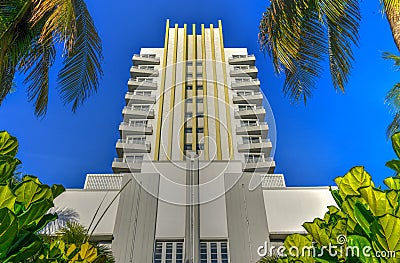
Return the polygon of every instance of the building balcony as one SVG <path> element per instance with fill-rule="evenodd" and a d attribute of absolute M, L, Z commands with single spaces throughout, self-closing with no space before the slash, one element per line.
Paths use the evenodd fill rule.
<path fill-rule="evenodd" d="M 285 180 L 283 174 L 265 174 L 261 175 L 262 184 L 262 188 L 265 189 L 281 188 L 285 188 L 286 186 Z"/>
<path fill-rule="evenodd" d="M 258 135 L 262 137 L 266 137 L 268 133 L 269 128 L 267 123 L 265 122 L 257 122 L 256 124 L 252 125 L 238 125 L 236 128 L 236 134 L 239 135 Z"/>
<path fill-rule="evenodd" d="M 262 104 L 263 96 L 261 92 L 253 92 L 255 93 L 247 94 L 243 94 L 237 95 L 233 97 L 233 103 L 238 104 L 255 104 L 259 106 L 263 105 Z"/>
<path fill-rule="evenodd" d="M 259 139 L 259 141 L 257 142 L 251 141 L 253 142 L 245 143 L 238 143 L 238 151 L 241 152 L 258 153 L 262 153 L 268 156 L 270 153 L 272 148 L 272 144 L 270 140 L 268 139 Z"/>
<path fill-rule="evenodd" d="M 255 60 L 256 60 L 254 55 L 233 55 L 233 56 L 229 58 L 228 62 L 232 65 L 247 65 L 254 66 L 255 64 Z"/>
<path fill-rule="evenodd" d="M 259 155 L 253 154 L 255 155 L 249 155 L 245 156 L 245 161 L 242 166 L 243 171 L 246 172 L 262 172 L 266 173 L 271 174 L 274 172 L 275 167 L 275 163 L 272 157 L 265 157 L 261 154 Z"/>
<path fill-rule="evenodd" d="M 155 67 L 151 66 L 132 66 L 130 70 L 131 79 L 132 78 L 141 77 L 150 77 L 150 76 L 154 77 L 158 77 L 159 73 L 157 72 L 159 71 L 153 68 Z"/>
<path fill-rule="evenodd" d="M 156 101 L 156 97 L 152 95 L 148 95 L 143 93 L 137 92 L 131 93 L 133 92 L 128 92 L 125 96 L 126 105 L 135 104 L 154 104 Z"/>
<path fill-rule="evenodd" d="M 266 111 L 264 107 L 263 106 L 259 106 L 257 107 L 245 109 L 240 109 L 235 111 L 235 118 L 248 119 L 256 119 L 263 120 L 265 119 Z"/>
<path fill-rule="evenodd" d="M 116 144 L 117 155 L 121 158 L 124 154 L 125 153 L 149 153 L 151 150 L 151 143 L 148 141 L 144 141 L 138 142 L 133 140 L 125 139 L 119 139 Z"/>
<path fill-rule="evenodd" d="M 112 168 L 114 173 L 140 173 L 141 171 L 142 162 L 141 161 L 131 162 L 128 161 L 124 158 L 115 158 L 112 164 Z"/>
<path fill-rule="evenodd" d="M 247 77 L 256 78 L 258 73 L 258 69 L 254 66 L 234 66 L 232 70 L 230 72 L 230 76 L 233 77 Z"/>
<path fill-rule="evenodd" d="M 154 119 L 154 110 L 150 109 L 145 109 L 133 106 L 129 107 L 130 106 L 125 106 L 122 112 L 124 116 L 128 118 L 145 119 Z"/>
<path fill-rule="evenodd" d="M 231 88 L 234 90 L 249 90 L 254 91 L 256 92 L 260 90 L 260 82 L 258 79 L 250 78 L 249 79 L 233 80 L 231 83 Z"/>
<path fill-rule="evenodd" d="M 157 82 L 152 78 L 130 78 L 128 82 L 128 89 L 131 93 L 132 92 L 136 90 L 157 90 Z"/>
<path fill-rule="evenodd" d="M 158 57 L 154 54 L 135 54 L 132 59 L 132 61 L 133 65 L 137 66 L 138 65 L 160 65 L 160 58 Z"/>
<path fill-rule="evenodd" d="M 127 135 L 152 135 L 153 133 L 153 128 L 151 124 L 143 125 L 138 125 L 131 122 L 131 123 L 126 122 L 122 122 L 119 127 L 120 135 L 121 138 L 125 137 Z"/>

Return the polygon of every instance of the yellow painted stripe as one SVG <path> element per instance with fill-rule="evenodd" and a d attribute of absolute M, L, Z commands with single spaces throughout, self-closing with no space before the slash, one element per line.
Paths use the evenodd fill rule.
<path fill-rule="evenodd" d="M 219 118 L 219 111 L 218 90 L 217 76 L 216 63 L 215 43 L 214 36 L 214 28 L 212 24 L 210 26 L 211 42 L 213 73 L 214 92 L 215 106 L 215 116 L 216 136 L 217 156 L 217 160 L 222 160 L 221 141 L 220 123 Z"/>
<path fill-rule="evenodd" d="M 157 123 L 156 144 L 154 156 L 154 160 L 159 160 L 160 145 L 161 137 L 161 132 L 162 118 L 164 99 L 164 93 L 166 76 L 167 56 L 168 51 L 169 31 L 169 18 L 166 22 L 165 39 L 164 47 L 163 62 L 163 68 L 161 84 L 160 90 L 159 107 Z"/>
<path fill-rule="evenodd" d="M 170 160 L 172 156 L 172 146 L 173 142 L 172 141 L 174 137 L 175 136 L 172 136 L 173 132 L 174 114 L 174 110 L 176 82 L 177 61 L 177 56 L 178 36 L 178 24 L 175 24 L 174 48 L 173 59 L 173 70 L 172 81 L 172 85 L 170 93 L 170 102 L 169 123 L 169 135 L 171 136 L 168 136 L 169 143 L 167 155 L 167 160 Z"/>
<path fill-rule="evenodd" d="M 192 151 L 197 151 L 197 116 L 196 118 L 197 112 L 197 67 L 196 63 L 197 55 L 197 41 L 196 30 L 196 26 L 194 23 L 192 26 L 192 58 L 192 69 L 193 74 L 192 89 L 192 115 L 193 113 L 192 122 Z"/>
<path fill-rule="evenodd" d="M 202 35 L 202 61 L 203 81 L 203 100 L 204 110 L 203 108 L 204 116 L 204 144 L 205 160 L 209 160 L 209 140 L 208 135 L 209 137 L 208 124 L 208 113 L 207 92 L 207 87 L 206 66 L 206 62 L 205 33 L 205 29 L 204 24 L 201 25 Z"/>
<path fill-rule="evenodd" d="M 222 21 L 220 20 L 218 21 L 219 25 L 220 42 L 221 54 L 221 55 L 223 71 L 223 75 L 224 83 L 223 81 L 224 88 L 225 102 L 227 125 L 228 139 L 229 151 L 229 155 L 230 159 L 233 159 L 233 147 L 231 129 L 232 129 L 231 122 L 230 104 L 229 99 L 229 91 L 227 83 L 226 65 L 225 60 L 224 42 L 223 38 L 222 25 Z"/>
<path fill-rule="evenodd" d="M 185 135 L 184 131 L 185 123 L 185 110 L 186 84 L 186 72 L 187 52 L 187 26 L 185 23 L 184 26 L 183 47 L 183 52 L 182 73 L 182 80 L 183 78 L 182 87 L 182 104 L 181 102 L 182 108 L 182 122 L 180 130 L 180 140 L 181 156 L 181 160 L 185 159 L 184 158 L 184 151 Z"/>

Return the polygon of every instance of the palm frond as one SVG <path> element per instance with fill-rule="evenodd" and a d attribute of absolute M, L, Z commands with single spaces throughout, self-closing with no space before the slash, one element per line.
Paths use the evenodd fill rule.
<path fill-rule="evenodd" d="M 400 1 L 398 0 L 381 0 L 382 5 L 391 29 L 394 41 L 396 45 L 398 50 L 400 51 Z"/>
<path fill-rule="evenodd" d="M 386 60 L 392 60 L 394 64 L 394 65 L 396 68 L 396 70 L 399 70 L 400 68 L 400 56 L 395 55 L 389 52 L 383 52 L 382 54 L 382 58 Z"/>
<path fill-rule="evenodd" d="M 72 111 L 76 111 L 77 107 L 82 104 L 85 100 L 98 90 L 99 82 L 99 78 L 103 73 L 101 63 L 103 59 L 102 54 L 102 46 L 101 41 L 96 30 L 92 19 L 83 0 L 74 0 L 74 7 L 76 14 L 76 31 L 77 33 L 76 40 L 72 49 L 67 55 L 62 68 L 59 73 L 60 94 L 65 103 L 72 103 Z"/>
<path fill-rule="evenodd" d="M 306 101 L 311 95 L 316 83 L 316 79 L 321 76 L 323 59 L 329 55 L 330 69 L 334 87 L 343 91 L 349 75 L 353 58 L 352 47 L 358 43 L 358 33 L 360 14 L 357 0 L 322 0 L 318 1 L 312 0 L 301 0 L 297 1 L 287 0 L 272 0 L 270 6 L 264 14 L 260 24 L 259 40 L 262 49 L 268 53 L 272 59 L 275 70 L 278 74 L 284 71 L 285 75 L 284 93 L 294 101 Z"/>
<path fill-rule="evenodd" d="M 359 35 L 358 33 L 360 20 L 361 20 L 360 11 L 358 0 L 321 0 L 321 11 L 325 14 L 328 28 L 329 57 L 330 63 L 330 69 L 331 75 L 335 89 L 339 89 L 344 92 L 348 79 L 354 58 L 352 46 L 357 46 Z"/>
<path fill-rule="evenodd" d="M 391 138 L 392 135 L 400 131 L 400 112 L 397 112 L 394 116 L 393 120 L 388 126 L 386 131 L 386 135 L 388 139 Z"/>
<path fill-rule="evenodd" d="M 30 101 L 34 101 L 35 111 L 35 115 L 39 117 L 45 115 L 47 111 L 48 100 L 49 82 L 49 74 L 50 68 L 54 63 L 56 51 L 55 50 L 54 45 L 51 40 L 44 43 L 43 42 L 34 44 L 32 49 L 25 59 L 26 59 L 26 64 L 31 66 L 25 68 L 24 73 L 29 72 L 29 73 L 24 81 L 24 84 L 28 84 L 27 90 L 28 100 Z"/>
<path fill-rule="evenodd" d="M 71 50 L 74 44 L 77 32 L 76 31 L 76 21 L 74 5 L 74 0 L 34 0 L 33 2 L 34 8 L 32 17 L 30 21 L 34 26 L 44 20 L 46 20 L 42 28 L 41 34 L 38 42 L 43 42 L 52 37 L 55 37 L 59 41 L 64 43 L 65 49 L 67 52 Z"/>

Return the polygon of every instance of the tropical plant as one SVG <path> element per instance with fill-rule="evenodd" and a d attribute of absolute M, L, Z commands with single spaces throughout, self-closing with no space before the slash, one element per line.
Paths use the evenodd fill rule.
<path fill-rule="evenodd" d="M 390 112 L 393 114 L 393 120 L 391 123 L 387 128 L 386 134 L 389 137 L 393 134 L 400 131 L 400 83 L 396 83 L 388 92 L 386 97 L 385 102 L 389 107 Z M 388 60 L 392 60 L 394 64 L 396 72 L 400 69 L 400 57 L 396 55 L 386 52 L 383 53 L 383 58 Z"/>
<path fill-rule="evenodd" d="M 13 80 L 16 72 L 26 73 L 24 82 L 27 86 L 28 101 L 33 101 L 35 108 L 35 115 L 44 116 L 47 110 L 49 86 L 49 71 L 55 60 L 56 56 L 57 44 L 61 42 L 64 46 L 63 53 L 63 68 L 58 72 L 59 93 L 65 104 L 71 103 L 73 112 L 91 95 L 97 91 L 99 84 L 99 77 L 103 74 L 101 64 L 103 58 L 101 42 L 84 0 L 9 0 L 0 2 L 0 105 L 12 89 L 14 84 Z"/>
<path fill-rule="evenodd" d="M 52 262 L 53 258 L 58 260 L 55 262 L 106 262 L 106 256 L 98 254 L 98 250 L 87 242 L 82 244 L 66 244 L 58 240 L 48 243 L 37 233 L 50 222 L 57 218 L 57 214 L 48 212 L 54 205 L 52 201 L 64 191 L 64 187 L 57 185 L 49 186 L 41 183 L 37 177 L 28 175 L 24 176 L 19 180 L 14 177 L 17 166 L 21 163 L 16 157 L 18 149 L 18 143 L 16 138 L 4 131 L 0 133 L 0 261 L 5 263 L 10 262 Z"/>
<path fill-rule="evenodd" d="M 358 34 L 361 17 L 360 13 L 359 0 L 270 0 L 270 5 L 263 15 L 260 25 L 259 41 L 262 49 L 268 52 L 272 59 L 275 70 L 278 74 L 285 73 L 283 92 L 294 102 L 303 100 L 305 103 L 315 88 L 316 79 L 321 75 L 324 59 L 328 58 L 333 85 L 336 90 L 344 92 L 353 62 L 353 47 L 358 45 Z M 400 50 L 400 0 L 381 0 L 382 8 L 386 15 L 390 25 L 397 48 Z"/>
<path fill-rule="evenodd" d="M 258 263 L 277 263 L 279 259 L 280 258 L 276 255 L 268 255 L 264 257 L 259 260 Z"/>
<path fill-rule="evenodd" d="M 390 160 L 386 165 L 396 172 L 396 176 L 387 178 L 383 181 L 388 189 L 384 190 L 374 185 L 369 174 L 365 171 L 364 167 L 354 167 L 345 176 L 334 179 L 339 189 L 330 189 L 337 206 L 329 206 L 324 218 L 317 218 L 312 221 L 302 224 L 308 233 L 307 237 L 297 234 L 288 236 L 283 243 L 286 249 L 285 257 L 277 262 L 357 262 L 368 263 L 391 262 L 400 262 L 400 159 Z M 398 158 L 400 158 L 400 133 L 396 133 L 392 137 L 393 148 Z M 298 249 L 290 252 L 293 247 Z"/>

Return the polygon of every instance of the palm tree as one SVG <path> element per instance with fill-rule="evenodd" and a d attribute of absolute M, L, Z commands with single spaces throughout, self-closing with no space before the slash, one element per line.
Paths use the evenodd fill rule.
<path fill-rule="evenodd" d="M 270 0 L 271 4 L 263 15 L 260 25 L 259 39 L 262 49 L 268 52 L 272 59 L 276 73 L 285 73 L 285 79 L 283 91 L 293 102 L 302 101 L 306 102 L 315 87 L 315 81 L 321 74 L 323 68 L 322 63 L 328 56 L 333 85 L 336 90 L 344 92 L 353 61 L 353 47 L 358 45 L 358 31 L 361 18 L 360 13 L 359 0 Z M 391 27 L 395 43 L 400 51 L 400 0 L 382 0 L 382 8 L 386 15 Z"/>
<path fill-rule="evenodd" d="M 108 263 L 114 263 L 115 259 L 109 246 L 104 245 L 94 241 L 91 241 L 86 228 L 77 222 L 75 221 L 68 221 L 65 226 L 57 231 L 55 235 L 42 235 L 42 238 L 49 243 L 55 240 L 59 240 L 64 242 L 66 244 L 73 244 L 79 247 L 88 242 L 92 245 L 97 249 L 97 254 L 100 256 L 105 256 L 106 260 L 103 262 Z"/>
<path fill-rule="evenodd" d="M 26 74 L 24 82 L 27 86 L 28 100 L 34 102 L 36 116 L 45 116 L 47 108 L 49 85 L 49 71 L 56 58 L 56 48 L 59 43 L 63 44 L 63 68 L 58 72 L 59 93 L 65 104 L 72 104 L 72 111 L 76 111 L 77 107 L 81 104 L 91 95 L 97 91 L 99 83 L 99 77 L 103 74 L 101 64 L 103 59 L 101 42 L 84 0 L 6 0 L 0 2 L 0 105 L 13 88 L 14 75 L 18 72 Z"/>
<path fill-rule="evenodd" d="M 395 133 L 400 131 L 400 83 L 396 83 L 388 92 L 385 100 L 385 104 L 387 104 L 391 113 L 392 113 L 394 117 L 392 122 L 391 123 L 387 128 L 387 132 L 386 133 L 388 138 L 390 138 Z M 400 56 L 397 56 L 387 52 L 383 52 L 383 58 L 388 60 L 392 60 L 396 69 L 396 70 L 400 70 Z"/>

